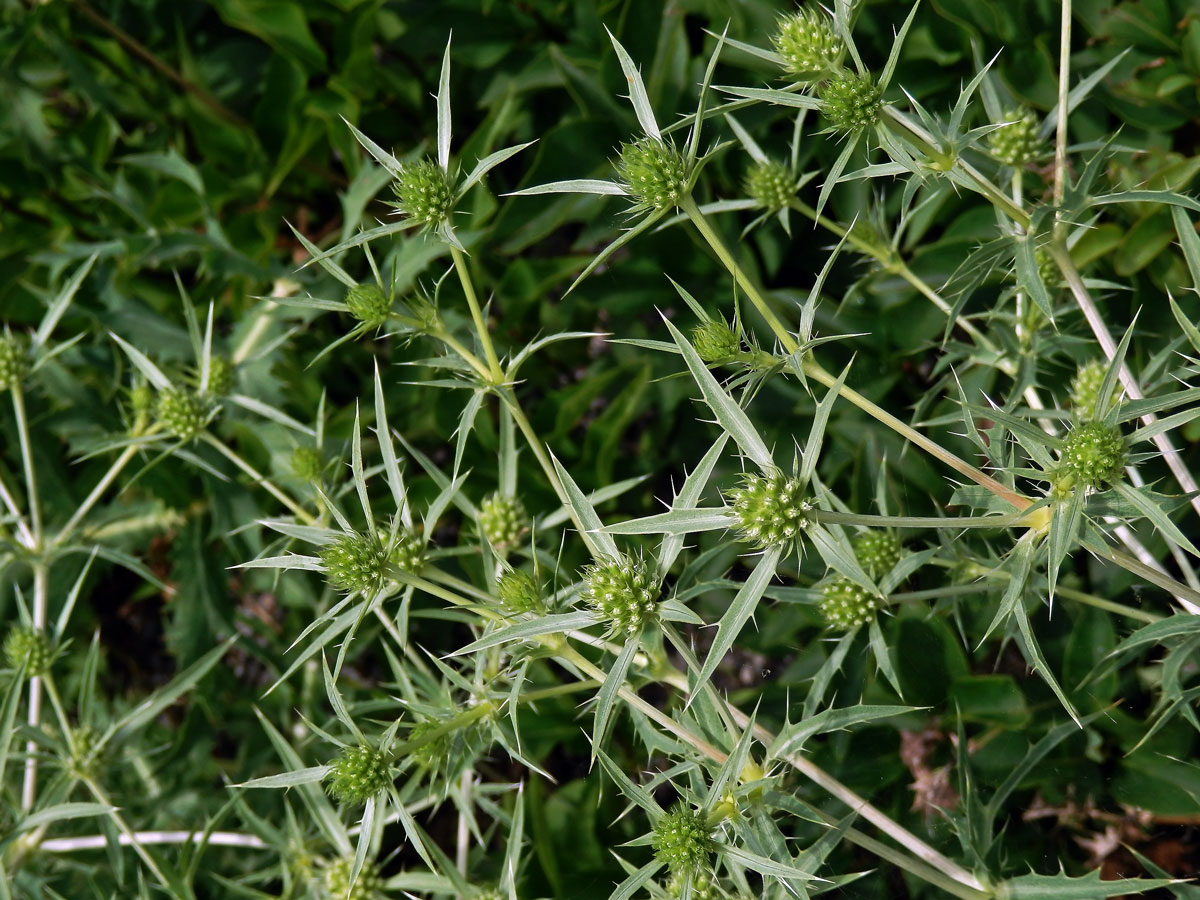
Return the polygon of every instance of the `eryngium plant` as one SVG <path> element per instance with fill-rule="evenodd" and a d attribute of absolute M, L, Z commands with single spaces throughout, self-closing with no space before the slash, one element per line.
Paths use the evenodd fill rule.
<path fill-rule="evenodd" d="M 1 767 L 9 835 L 0 862 L 19 896 L 154 895 L 303 898 L 796 897 L 834 891 L 972 900 L 1126 895 L 1174 885 L 1146 853 L 1143 876 L 1100 881 L 1099 853 L 1194 816 L 1198 493 L 1192 470 L 1198 413 L 1200 241 L 1175 159 L 1154 173 L 1085 117 L 1115 66 L 1061 44 L 1060 83 L 1017 99 L 1000 63 L 976 64 L 971 34 L 954 51 L 935 9 L 893 23 L 887 4 L 768 9 L 769 34 L 735 21 L 689 61 L 689 29 L 638 44 L 663 54 L 638 61 L 614 35 L 612 64 L 583 67 L 560 47 L 484 98 L 479 131 L 453 138 L 449 45 L 442 57 L 428 135 L 365 115 L 337 156 L 352 172 L 338 221 L 292 229 L 305 264 L 241 320 L 186 294 L 154 334 L 181 334 L 176 348 L 119 335 L 53 346 L 49 337 L 98 257 L 75 269 L 36 322 L 0 337 L 0 384 L 13 406 L 0 476 L 2 562 L 16 611 L 6 638 Z M 87 615 L 73 617 L 92 565 L 124 566 L 166 605 L 192 596 L 173 641 L 214 620 L 223 635 L 145 696 L 103 698 L 102 650 Z M 512 162 L 541 117 L 512 97 L 562 83 L 589 101 L 570 155 L 552 131 L 524 177 Z M 116 347 L 110 411 L 94 421 L 55 403 L 74 372 Z M 166 722 L 187 692 L 218 680 L 185 741 L 168 744 Z M 68 464 L 42 465 L 48 448 L 98 468 L 78 498 L 53 494 Z M 1116 330 L 1123 291 L 1156 298 L 1153 325 Z M 194 548 L 176 571 L 129 541 L 144 532 Z M 930 86 L 928 59 L 960 65 L 961 89 Z M 232 721 L 225 704 L 241 691 L 255 703 L 249 723 Z M 632 116 L 604 104 L 617 70 Z M 207 753 L 221 768 L 188 781 L 187 766 Z M 237 555 L 236 573 L 205 565 L 207 552 Z M 172 480 L 193 477 L 211 510 Z M 148 166 L 194 177 L 171 156 Z M 1126 216 L 1147 243 L 1123 245 Z"/>

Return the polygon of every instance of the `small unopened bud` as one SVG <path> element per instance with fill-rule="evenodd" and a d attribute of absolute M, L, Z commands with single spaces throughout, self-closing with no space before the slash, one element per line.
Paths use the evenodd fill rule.
<path fill-rule="evenodd" d="M 379 286 L 373 283 L 351 286 L 345 297 L 345 302 L 351 315 L 366 327 L 379 327 L 386 323 L 392 308 L 392 300 L 387 297 Z"/>
<path fill-rule="evenodd" d="M 193 440 L 205 429 L 214 411 L 213 404 L 206 397 L 185 388 L 169 388 L 158 395 L 156 406 L 157 420 L 166 432 L 185 442 Z"/>
<path fill-rule="evenodd" d="M 741 349 L 741 340 L 737 332 L 721 319 L 708 319 L 692 330 L 692 342 L 697 353 L 705 363 L 718 364 L 731 360 Z"/>

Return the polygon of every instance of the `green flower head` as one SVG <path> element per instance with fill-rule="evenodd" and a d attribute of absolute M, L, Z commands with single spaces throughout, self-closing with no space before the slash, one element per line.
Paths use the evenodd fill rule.
<path fill-rule="evenodd" d="M 327 579 L 332 586 L 348 593 L 361 592 L 369 597 L 379 592 L 387 578 L 390 553 L 376 534 L 351 533 L 342 535 L 322 548 L 319 555 Z"/>
<path fill-rule="evenodd" d="M 184 388 L 169 388 L 158 395 L 156 406 L 156 415 L 159 423 L 167 433 L 185 442 L 193 440 L 205 429 L 214 411 L 214 407 L 208 397 Z"/>
<path fill-rule="evenodd" d="M 845 74 L 840 77 L 823 84 L 819 91 L 822 111 L 835 131 L 851 133 L 874 126 L 878 122 L 882 107 L 881 92 L 869 74 Z"/>
<path fill-rule="evenodd" d="M 337 800 L 350 805 L 362 805 L 369 799 L 383 792 L 391 782 L 390 759 L 384 752 L 365 746 L 345 748 L 333 761 L 325 778 L 327 792 Z"/>
<path fill-rule="evenodd" d="M 1006 124 L 989 134 L 989 146 L 992 153 L 1000 162 L 1013 167 L 1021 167 L 1036 159 L 1041 150 L 1041 142 L 1038 136 L 1038 119 L 1032 111 L 1019 109 L 1010 111 L 1004 116 Z"/>
<path fill-rule="evenodd" d="M 480 505 L 479 518 L 480 528 L 490 544 L 497 549 L 507 549 L 515 546 L 522 536 L 528 529 L 528 516 L 520 500 L 512 496 L 496 493 L 484 500 Z"/>
<path fill-rule="evenodd" d="M 1096 359 L 1079 367 L 1070 385 L 1070 403 L 1072 415 L 1079 421 L 1086 422 L 1096 418 L 1099 411 L 1097 407 L 1100 388 L 1107 370 L 1107 364 L 1102 360 Z"/>
<path fill-rule="evenodd" d="M 1122 478 L 1127 458 L 1126 444 L 1119 428 L 1096 422 L 1088 422 L 1070 430 L 1066 437 L 1061 456 L 1062 465 L 1070 474 L 1086 485 L 1099 488 L 1108 483 L 1116 482 Z"/>
<path fill-rule="evenodd" d="M 345 302 L 350 314 L 366 327 L 379 327 L 385 324 L 392 309 L 392 301 L 377 284 L 368 283 L 352 286 L 346 293 Z"/>
<path fill-rule="evenodd" d="M 586 568 L 583 573 L 584 584 L 583 601 L 609 623 L 612 633 L 634 634 L 656 616 L 659 587 L 645 560 L 622 554 L 616 557 L 605 558 Z"/>
<path fill-rule="evenodd" d="M 647 137 L 622 146 L 619 159 L 616 166 L 619 176 L 627 191 L 636 201 L 635 207 L 662 210 L 673 207 L 684 197 L 688 190 L 689 175 L 688 166 L 684 158 L 670 142 Z"/>
<path fill-rule="evenodd" d="M 817 80 L 835 72 L 839 67 L 844 50 L 843 42 L 837 35 L 828 16 L 821 11 L 807 7 L 802 7 L 795 12 L 780 18 L 771 40 L 776 52 L 782 57 L 787 73 L 801 80 Z"/>
<path fill-rule="evenodd" d="M 292 472 L 297 478 L 310 483 L 316 483 L 321 480 L 324 467 L 324 462 L 320 450 L 314 446 L 304 445 L 297 447 L 292 454 L 290 462 Z"/>
<path fill-rule="evenodd" d="M 858 561 L 873 579 L 877 579 L 891 570 L 899 561 L 901 553 L 901 545 L 899 539 L 893 532 L 885 530 L 869 530 L 857 534 L 853 540 L 853 548 Z"/>
<path fill-rule="evenodd" d="M 528 573 L 520 570 L 514 570 L 503 573 L 497 583 L 496 593 L 502 607 L 509 613 L 519 613 L 535 611 L 543 608 L 541 590 L 535 578 Z"/>
<path fill-rule="evenodd" d="M 655 825 L 651 841 L 656 857 L 667 866 L 672 873 L 694 873 L 708 868 L 710 857 L 715 849 L 715 843 L 710 835 L 710 830 L 703 814 L 680 802 L 669 812 L 663 815 Z"/>
<path fill-rule="evenodd" d="M 761 548 L 789 544 L 798 538 L 809 522 L 808 516 L 812 507 L 804 498 L 804 487 L 798 479 L 785 477 L 780 471 L 774 471 L 767 475 L 747 474 L 743 476 L 741 486 L 725 493 L 736 519 L 739 539 Z"/>
<path fill-rule="evenodd" d="M 747 172 L 744 183 L 744 190 L 747 195 L 768 211 L 774 213 L 786 208 L 793 199 L 796 192 L 796 184 L 786 166 L 776 161 L 770 160 L 764 162 L 755 163 Z"/>
<path fill-rule="evenodd" d="M 697 353 L 704 362 L 711 364 L 724 363 L 734 358 L 741 349 L 741 339 L 737 332 L 721 318 L 707 320 L 694 328 L 691 334 L 693 344 Z"/>
<path fill-rule="evenodd" d="M 364 862 L 357 878 L 351 884 L 351 876 L 353 871 L 354 857 L 350 855 L 333 860 L 325 870 L 324 881 L 325 894 L 328 900 L 376 900 L 382 896 L 383 880 L 378 866 L 370 861 Z"/>
<path fill-rule="evenodd" d="M 820 610 L 831 628 L 844 631 L 871 621 L 879 604 L 878 598 L 865 588 L 845 577 L 839 575 L 828 581 L 822 589 L 822 596 L 820 602 Z"/>
<path fill-rule="evenodd" d="M 23 340 L 18 336 L 6 331 L 0 334 L 0 390 L 5 390 L 19 385 L 29 369 L 29 361 L 27 351 Z"/>
<path fill-rule="evenodd" d="M 39 677 L 48 673 L 53 656 L 53 647 L 48 636 L 42 631 L 19 625 L 15 625 L 10 628 L 3 645 L 4 654 L 7 664 L 14 669 L 18 669 L 25 664 L 25 677 Z"/>
<path fill-rule="evenodd" d="M 401 165 L 398 179 L 393 186 L 401 213 L 428 228 L 433 228 L 447 221 L 452 211 L 454 196 L 453 188 L 444 170 L 429 158 Z"/>

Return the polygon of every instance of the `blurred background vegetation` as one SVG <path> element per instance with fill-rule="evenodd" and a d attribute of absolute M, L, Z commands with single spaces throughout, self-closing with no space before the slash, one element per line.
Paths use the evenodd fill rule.
<path fill-rule="evenodd" d="M 64 274 L 98 256 L 58 334 L 83 336 L 62 365 L 47 366 L 29 400 L 46 472 L 56 485 L 45 501 L 69 513 L 107 466 L 106 458 L 76 459 L 120 426 L 130 375 L 106 334 L 113 331 L 182 372 L 192 360 L 175 274 L 196 304 L 215 303 L 220 348 L 228 355 L 256 327 L 265 351 L 238 368 L 238 388 L 308 423 L 324 390 L 331 461 L 348 442 L 356 400 L 369 396 L 373 357 L 392 364 L 421 355 L 384 339 L 311 361 L 353 324 L 346 318 L 264 305 L 263 297 L 297 288 L 340 300 L 339 287 L 315 267 L 297 271 L 307 256 L 286 223 L 325 247 L 390 214 L 386 175 L 361 152 L 343 117 L 402 159 L 428 151 L 435 131 L 433 94 L 445 39 L 453 31 L 455 154 L 466 165 L 498 147 L 539 139 L 471 194 L 464 232 L 474 267 L 494 290 L 493 323 L 501 346 L 516 347 L 540 334 L 573 329 L 663 339 L 655 308 L 693 325 L 662 273 L 728 310 L 733 287 L 689 229 L 671 228 L 644 238 L 563 300 L 563 289 L 623 224 L 618 204 L 602 197 L 504 199 L 502 192 L 558 178 L 609 177 L 615 148 L 635 129 L 605 25 L 640 62 L 660 122 L 690 110 L 710 44 L 705 28 L 763 47 L 785 0 L 310 0 L 0 1 L 0 318 L 16 330 L 34 326 Z M 112 565 L 96 563 L 71 633 L 83 646 L 97 628 L 105 651 L 106 702 L 123 708 L 235 631 L 248 637 L 222 667 L 160 721 L 141 765 L 112 772 L 114 793 L 150 827 L 202 826 L 224 803 L 221 780 L 242 781 L 277 765 L 251 707 L 280 722 L 321 694 L 311 678 L 259 696 L 287 665 L 286 647 L 309 619 L 313 593 L 285 582 L 270 590 L 229 568 L 259 552 L 262 539 L 243 526 L 279 510 L 231 471 L 227 482 L 173 457 L 148 471 L 121 498 L 121 527 L 109 536 L 170 586 L 164 591 Z M 604 512 L 647 514 L 710 437 L 670 359 L 594 339 L 550 348 L 524 371 L 535 425 L 585 489 L 641 474 L 654 476 Z M 1100 143 L 1117 131 L 1111 181 L 1189 191 L 1200 168 L 1200 11 L 1192 0 L 1076 0 L 1072 68 L 1084 74 L 1124 52 L 1118 65 L 1072 118 L 1072 140 Z M 1076 738 L 1062 745 L 1070 779 L 1051 769 L 1023 797 L 1045 814 L 1011 826 L 1009 853 L 1019 859 L 1136 867 L 1127 851 L 1086 844 L 1109 827 L 1084 807 L 1093 797 L 1145 854 L 1194 860 L 1200 774 L 1168 761 L 1194 754 L 1194 734 L 1184 725 L 1163 729 L 1156 752 L 1125 763 Z M 994 71 L 1015 100 L 1043 114 L 1055 104 L 1059 4 L 1050 0 L 926 0 L 917 15 L 895 80 L 930 109 L 948 108 L 980 62 L 999 52 Z M 820 330 L 855 334 L 857 387 L 902 416 L 931 391 L 945 319 L 900 279 L 844 255 L 827 288 Z M 532 882 L 543 895 L 606 896 L 616 871 L 607 849 L 630 835 L 608 833 L 617 805 L 586 772 L 586 748 L 567 701 L 543 717 L 534 752 L 560 784 L 539 786 Z M 1168 210 L 1124 204 L 1074 252 L 1089 277 L 1126 286 L 1106 295 L 1106 319 L 1118 329 L 1140 308 L 1144 333 L 1131 352 L 1143 365 L 1172 327 L 1164 292 L 1188 280 Z M 1004 689 L 972 681 L 992 705 L 978 714 L 995 732 L 978 765 L 1001 773 L 1050 699 L 1013 659 L 969 660 L 944 624 L 904 619 L 893 633 L 914 703 L 944 704 L 949 683 L 968 672 L 1004 674 Z M 913 514 L 925 512 L 944 475 L 839 404 L 821 471 L 851 505 L 874 496 L 877 460 L 888 457 L 894 492 Z M 995 226 L 990 206 L 943 190 L 910 226 L 899 248 L 920 275 L 939 285 Z M 844 778 L 893 814 L 918 818 L 894 730 L 874 729 L 826 748 Z M 448 462 L 460 406 L 404 368 L 386 369 L 390 422 L 438 463 Z M 743 239 L 762 278 L 786 296 L 805 295 L 833 239 L 794 219 L 791 237 L 771 223 Z M 780 606 L 771 630 L 747 636 L 748 686 L 780 699 L 812 670 L 796 637 L 808 621 Z M 294 439 L 247 416 L 230 415 L 215 426 L 249 461 L 286 481 Z M 1082 673 L 1115 636 L 1107 616 L 1051 621 L 1046 638 L 1056 661 Z M 907 4 L 867 0 L 855 36 L 870 66 L 883 62 Z M 897 201 L 870 182 L 839 187 L 829 207 L 833 219 L 886 222 Z M 432 286 L 448 265 L 442 245 L 411 236 L 395 243 L 406 289 Z M 772 384 L 757 409 L 780 447 L 792 440 L 788 421 L 813 409 L 797 385 Z M 739 196 L 746 157 L 729 150 L 708 169 L 703 186 L 713 199 Z M 1060 394 L 1086 347 L 1072 344 L 1070 322 L 1042 376 Z M 730 53 L 717 83 L 772 84 L 777 74 Z M 495 435 L 484 420 L 463 465 L 493 479 Z M 802 148 L 803 169 L 826 169 L 839 150 L 833 139 L 810 138 Z M 790 125 L 745 116 L 768 150 L 786 153 Z M 1125 749 L 1140 735 L 1137 709 L 1114 713 L 1107 728 Z M 0 410 L 0 467 L 19 471 L 10 409 Z M 551 508 L 553 493 L 535 472 L 524 486 L 531 510 Z M 1160 817 L 1152 829 L 1121 819 L 1121 804 L 1138 805 Z M 1085 573 L 1094 589 L 1126 591 L 1128 575 Z M 988 309 L 1003 287 L 984 284 L 967 310 Z M 9 570 L 0 607 L 8 615 L 22 571 Z M 441 622 L 415 624 L 417 640 L 436 647 Z M 1024 189 L 1036 198 L 1050 182 L 1032 171 Z M 976 369 L 967 387 L 987 389 L 995 372 Z M 52 583 L 63 592 L 79 572 L 63 566 Z M 368 654 L 353 671 L 366 682 L 377 675 Z M 453 310 L 458 288 L 448 282 L 442 306 Z M 1195 466 L 1199 432 L 1185 451 Z"/>

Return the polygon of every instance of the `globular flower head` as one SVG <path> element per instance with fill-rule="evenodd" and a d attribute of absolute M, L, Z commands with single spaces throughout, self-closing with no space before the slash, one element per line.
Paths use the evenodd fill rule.
<path fill-rule="evenodd" d="M 19 385 L 29 368 L 29 360 L 27 350 L 23 341 L 20 337 L 6 331 L 0 334 L 0 390 L 5 390 Z"/>
<path fill-rule="evenodd" d="M 791 75 L 804 80 L 815 80 L 833 73 L 838 69 L 844 50 L 843 42 L 837 35 L 827 15 L 820 11 L 807 7 L 802 7 L 792 14 L 781 17 L 771 40 L 777 53 L 783 58 L 785 70 Z"/>
<path fill-rule="evenodd" d="M 389 562 L 389 550 L 376 534 L 351 533 L 342 535 L 322 548 L 319 555 L 327 579 L 332 586 L 348 593 L 359 591 L 369 596 L 378 592 L 386 581 Z"/>
<path fill-rule="evenodd" d="M 763 162 L 757 162 L 747 171 L 744 182 L 744 192 L 768 211 L 774 213 L 786 208 L 796 194 L 796 182 L 785 165 L 773 160 Z"/>
<path fill-rule="evenodd" d="M 136 418 L 145 418 L 152 414 L 157 399 L 153 388 L 146 380 L 137 380 L 129 390 L 129 401 L 132 412 Z"/>
<path fill-rule="evenodd" d="M 529 573 L 519 570 L 511 570 L 503 573 L 498 581 L 496 590 L 497 596 L 503 608 L 509 613 L 520 613 L 541 610 L 543 606 L 540 586 L 535 578 Z"/>
<path fill-rule="evenodd" d="M 14 669 L 19 669 L 24 663 L 26 678 L 39 677 L 48 673 L 53 656 L 53 647 L 48 636 L 42 631 L 19 625 L 15 625 L 10 628 L 4 642 L 4 655 L 8 665 Z"/>
<path fill-rule="evenodd" d="M 879 603 L 878 598 L 865 588 L 848 578 L 839 575 L 834 577 L 824 585 L 820 602 L 820 610 L 831 628 L 844 631 L 870 622 Z"/>
<path fill-rule="evenodd" d="M 1119 480 L 1123 475 L 1127 454 L 1125 440 L 1119 428 L 1092 421 L 1070 429 L 1066 437 L 1061 457 L 1062 466 L 1072 475 L 1087 486 L 1098 487 Z"/>
<path fill-rule="evenodd" d="M 366 746 L 346 747 L 333 761 L 325 778 L 327 792 L 337 800 L 352 805 L 360 805 L 385 790 L 392 780 L 389 756 L 382 751 Z"/>
<path fill-rule="evenodd" d="M 778 470 L 765 475 L 744 474 L 741 485 L 725 494 L 738 523 L 738 533 L 741 540 L 762 548 L 791 544 L 807 526 L 811 506 L 804 498 L 804 486 L 799 479 L 786 477 Z"/>
<path fill-rule="evenodd" d="M 690 882 L 691 888 L 690 897 L 694 900 L 716 900 L 720 896 L 711 872 L 706 868 L 701 867 L 691 872 Z M 682 898 L 688 873 L 682 870 L 677 870 L 670 875 L 666 884 L 666 891 L 671 898 Z"/>
<path fill-rule="evenodd" d="M 372 328 L 382 326 L 387 320 L 392 308 L 392 301 L 377 284 L 367 283 L 353 286 L 346 293 L 345 302 L 350 314 L 364 326 Z"/>
<path fill-rule="evenodd" d="M 305 482 L 316 483 L 321 480 L 324 467 L 324 462 L 321 452 L 317 447 L 308 445 L 297 446 L 292 454 L 290 463 L 293 474 Z"/>
<path fill-rule="evenodd" d="M 333 860 L 325 870 L 324 887 L 328 900 L 376 900 L 382 896 L 383 880 L 378 866 L 369 861 L 364 862 L 356 880 L 351 884 L 351 876 L 353 871 L 354 857 L 350 855 Z"/>
<path fill-rule="evenodd" d="M 401 165 L 399 178 L 392 187 L 398 198 L 400 211 L 428 228 L 433 228 L 447 220 L 452 212 L 454 191 L 445 171 L 432 160 L 424 159 Z"/>
<path fill-rule="evenodd" d="M 500 493 L 496 493 L 485 499 L 480 505 L 479 522 L 482 532 L 492 546 L 499 549 L 508 549 L 515 545 L 528 529 L 528 516 L 522 503 L 518 498 Z"/>
<path fill-rule="evenodd" d="M 1100 389 L 1107 370 L 1105 362 L 1097 358 L 1079 367 L 1070 385 L 1070 401 L 1072 414 L 1078 421 L 1085 422 L 1096 418 L 1099 412 L 1097 405 Z"/>
<path fill-rule="evenodd" d="M 741 349 L 741 340 L 737 331 L 720 318 L 712 318 L 705 321 L 693 329 L 691 336 L 696 352 L 705 363 L 715 364 L 726 362 L 734 358 Z"/>
<path fill-rule="evenodd" d="M 397 535 L 388 552 L 388 561 L 394 566 L 404 572 L 411 574 L 419 573 L 427 560 L 427 549 L 417 534 L 408 529 L 402 529 Z"/>
<path fill-rule="evenodd" d="M 692 873 L 708 868 L 711 853 L 715 850 L 715 843 L 711 837 L 710 829 L 703 814 L 680 802 L 659 819 L 654 828 L 651 842 L 657 858 L 668 866 L 672 873 Z"/>
<path fill-rule="evenodd" d="M 661 210 L 673 207 L 684 197 L 688 190 L 689 174 L 687 162 L 671 142 L 647 137 L 634 142 L 623 145 L 616 167 L 620 178 L 630 195 L 635 199 L 637 207 Z"/>
<path fill-rule="evenodd" d="M 992 154 L 1001 162 L 1009 166 L 1018 167 L 1026 165 L 1037 157 L 1041 149 L 1041 142 L 1038 136 L 1038 121 L 1036 115 L 1030 111 L 1018 109 L 1006 113 L 1005 118 L 1006 124 L 989 134 L 989 144 Z"/>
<path fill-rule="evenodd" d="M 87 725 L 81 725 L 72 732 L 70 749 L 71 765 L 73 770 L 81 774 L 89 774 L 97 768 L 96 750 L 101 734 L 94 728 Z"/>
<path fill-rule="evenodd" d="M 881 92 L 869 74 L 858 74 L 847 73 L 823 84 L 819 91 L 822 112 L 837 132 L 852 133 L 877 124 L 882 107 Z"/>
<path fill-rule="evenodd" d="M 853 540 L 855 556 L 864 569 L 872 578 L 877 579 L 891 570 L 899 561 L 901 553 L 900 539 L 893 532 L 886 530 L 869 530 L 858 533 Z"/>
<path fill-rule="evenodd" d="M 610 623 L 610 632 L 615 633 L 634 634 L 656 616 L 659 587 L 645 560 L 622 554 L 616 557 L 603 558 L 583 571 L 584 586 L 583 601 Z"/>
<path fill-rule="evenodd" d="M 193 440 L 203 431 L 212 415 L 214 407 L 208 398 L 188 389 L 172 387 L 159 393 L 156 405 L 156 416 L 159 423 L 167 433 L 185 442 Z"/>

